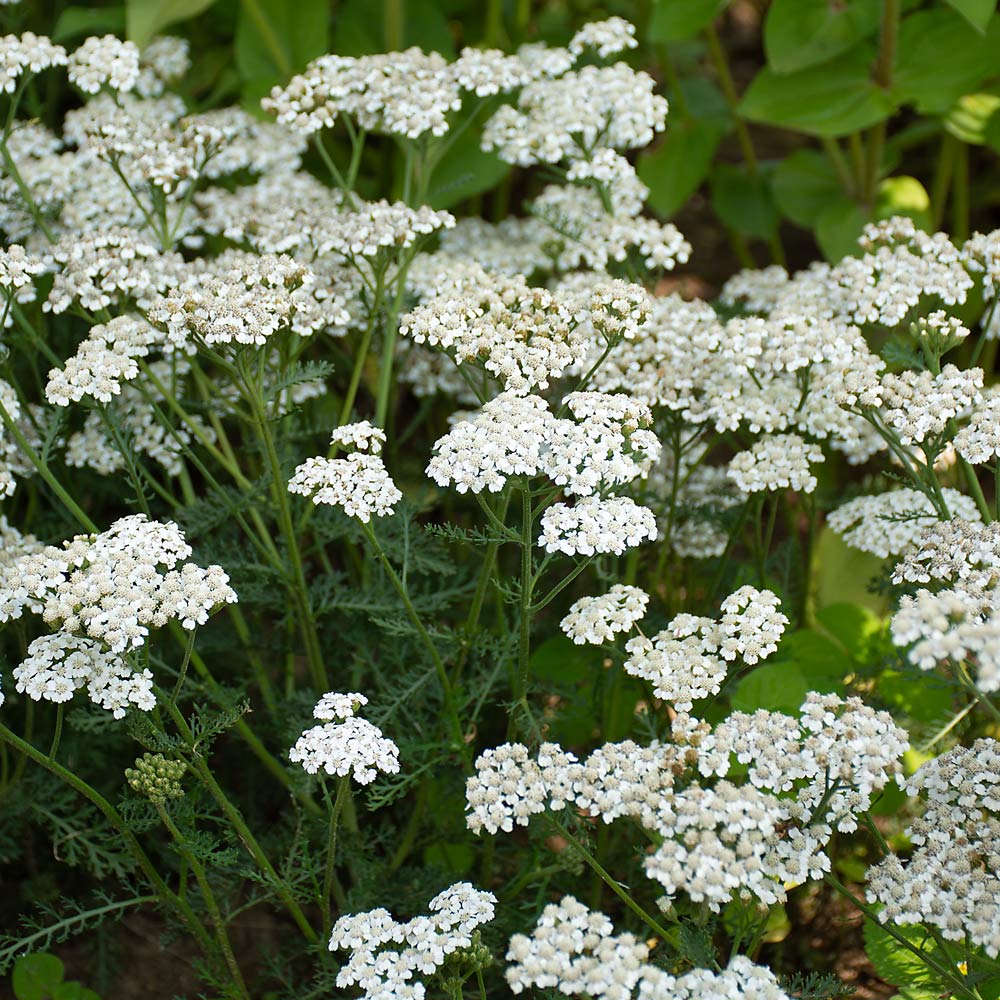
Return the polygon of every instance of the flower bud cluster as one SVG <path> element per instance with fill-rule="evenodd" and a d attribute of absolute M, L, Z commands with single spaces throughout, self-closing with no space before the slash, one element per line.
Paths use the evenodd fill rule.
<path fill-rule="evenodd" d="M 146 753 L 136 760 L 134 768 L 127 768 L 124 773 L 129 786 L 137 793 L 147 798 L 155 804 L 184 796 L 181 781 L 186 771 L 185 762 L 178 760 L 169 760 L 161 754 Z"/>

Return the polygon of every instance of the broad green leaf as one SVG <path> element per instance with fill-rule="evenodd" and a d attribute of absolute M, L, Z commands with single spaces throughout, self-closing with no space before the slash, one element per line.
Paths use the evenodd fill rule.
<path fill-rule="evenodd" d="M 979 91 L 984 80 L 995 74 L 995 52 L 1000 40 L 1000 25 L 995 19 L 985 34 L 980 33 L 955 11 L 944 7 L 914 12 L 903 20 L 900 27 L 893 79 L 893 94 L 899 103 L 914 104 L 920 112 L 944 114 L 964 95 Z"/>
<path fill-rule="evenodd" d="M 876 921 L 866 919 L 863 930 L 866 953 L 875 969 L 883 980 L 903 989 L 916 988 L 920 989 L 933 988 L 937 995 L 948 991 L 922 959 L 894 938 Z M 944 959 L 938 953 L 937 947 L 921 927 L 898 927 L 894 926 L 894 930 L 903 936 L 912 944 L 932 958 Z"/>
<path fill-rule="evenodd" d="M 480 129 L 477 125 L 470 125 L 450 147 L 433 172 L 427 201 L 436 209 L 448 208 L 463 200 L 493 188 L 510 172 L 511 167 L 494 154 L 484 152 L 479 148 Z M 451 125 L 454 130 L 462 125 L 460 120 Z M 447 133 L 443 141 L 449 141 Z"/>
<path fill-rule="evenodd" d="M 646 36 L 649 42 L 665 42 L 685 40 L 690 38 L 712 23 L 727 4 L 729 0 L 656 0 L 649 22 Z"/>
<path fill-rule="evenodd" d="M 778 649 L 769 662 L 776 664 L 794 664 L 801 672 L 807 681 L 828 682 L 837 688 L 844 678 L 853 672 L 854 665 L 849 655 L 832 640 L 814 629 L 799 629 L 783 637 Z"/>
<path fill-rule="evenodd" d="M 825 256 L 831 262 L 837 262 L 847 256 L 856 256 L 861 253 L 857 243 L 865 224 L 871 221 L 870 214 L 850 198 L 842 196 L 827 206 L 816 219 L 814 230 L 817 241 Z"/>
<path fill-rule="evenodd" d="M 870 609 L 859 604 L 848 602 L 838 602 L 819 609 L 816 614 L 817 623 L 855 661 L 865 663 L 871 654 L 873 645 L 882 632 L 884 623 Z"/>
<path fill-rule="evenodd" d="M 281 0 L 257 0 L 253 5 L 241 5 L 237 22 L 235 45 L 236 64 L 242 78 L 248 85 L 248 93 L 262 93 L 273 84 L 286 81 L 291 75 L 303 69 L 308 62 L 328 51 L 329 23 L 329 9 L 325 0 L 298 0 L 294 5 Z"/>
<path fill-rule="evenodd" d="M 835 173 L 827 157 L 815 150 L 804 149 L 792 153 L 776 166 L 771 176 L 771 187 L 774 200 L 781 212 L 795 224 L 812 229 L 818 217 L 832 200 L 844 197 Z"/>
<path fill-rule="evenodd" d="M 125 0 L 127 37 L 142 48 L 158 33 L 169 26 L 196 16 L 211 6 L 214 0 Z"/>
<path fill-rule="evenodd" d="M 731 702 L 734 709 L 749 712 L 762 708 L 796 715 L 810 690 L 828 693 L 844 693 L 842 679 L 852 671 L 852 664 L 848 657 L 829 640 L 813 630 L 798 630 L 784 638 L 777 653 L 765 663 L 755 667 L 737 683 Z"/>
<path fill-rule="evenodd" d="M 778 216 L 767 179 L 761 174 L 752 175 L 742 168 L 727 164 L 720 164 L 713 170 L 711 178 L 711 198 L 714 211 L 723 223 L 749 236 L 768 239 L 777 232 Z"/>
<path fill-rule="evenodd" d="M 639 177 L 650 188 L 649 203 L 654 210 L 665 217 L 670 217 L 681 207 L 705 179 L 724 131 L 718 124 L 698 118 L 687 118 L 671 124 L 662 142 L 653 150 L 640 155 L 637 166 Z"/>
<path fill-rule="evenodd" d="M 52 1000 L 100 1000 L 99 995 L 94 991 L 84 986 L 78 981 L 62 982 L 58 985 L 52 995 Z"/>
<path fill-rule="evenodd" d="M 539 679 L 570 684 L 593 677 L 595 670 L 600 668 L 601 658 L 600 654 L 595 652 L 593 647 L 574 644 L 566 635 L 555 635 L 544 641 L 532 652 L 529 665 L 531 676 Z"/>
<path fill-rule="evenodd" d="M 446 843 L 438 842 L 425 848 L 423 854 L 424 864 L 438 867 L 456 875 L 463 875 L 472 869 L 475 858 L 474 850 L 467 844 L 459 843 Z"/>
<path fill-rule="evenodd" d="M 1000 95 L 993 93 L 978 93 L 965 95 L 959 99 L 949 112 L 944 121 L 944 126 L 946 130 L 964 143 L 976 145 L 986 144 L 988 131 L 996 128 L 1000 121 Z"/>
<path fill-rule="evenodd" d="M 408 0 L 399 6 L 402 12 L 401 34 L 398 40 L 390 38 L 384 14 L 384 5 L 366 0 L 347 0 L 337 5 L 334 27 L 334 39 L 333 50 L 340 54 L 354 56 L 381 53 L 394 46 L 397 41 L 401 49 L 416 45 L 427 51 L 437 51 L 449 55 L 454 54 L 454 41 L 446 16 L 434 0 Z"/>
<path fill-rule="evenodd" d="M 896 716 L 905 716 L 926 724 L 944 725 L 948 720 L 953 708 L 952 691 L 944 680 L 935 674 L 929 673 L 917 680 L 909 673 L 885 669 L 878 677 L 877 690 L 880 697 L 893 711 Z"/>
<path fill-rule="evenodd" d="M 874 214 L 877 219 L 884 219 L 896 216 L 904 216 L 913 219 L 921 229 L 929 230 L 932 226 L 930 199 L 928 193 L 919 180 L 913 177 L 904 175 L 887 178 L 879 184 Z"/>
<path fill-rule="evenodd" d="M 696 118 L 702 123 L 714 124 L 726 130 L 733 129 L 733 118 L 724 96 L 717 86 L 708 79 L 693 74 L 684 76 L 679 83 L 680 96 L 671 95 L 674 101 L 673 107 L 675 115 L 680 116 L 680 106 L 683 102 L 683 114 L 688 117 Z"/>
<path fill-rule="evenodd" d="M 738 109 L 747 120 L 789 128 L 819 136 L 836 137 L 870 126 L 888 117 L 893 111 L 893 101 L 871 80 L 870 69 L 873 53 L 869 46 L 861 46 L 830 62 L 792 73 L 779 75 L 767 66 L 756 75 Z"/>
<path fill-rule="evenodd" d="M 19 958 L 14 966 L 12 976 L 12 986 L 16 1000 L 49 1000 L 64 977 L 64 965 L 57 956 L 46 953 L 36 953 Z"/>
<path fill-rule="evenodd" d="M 868 583 L 882 569 L 882 561 L 875 556 L 850 547 L 831 529 L 825 527 L 821 532 L 814 551 L 811 590 L 816 608 L 821 609 L 832 605 L 848 602 L 860 605 L 878 615 L 886 613 L 887 599 L 869 593 Z"/>
<path fill-rule="evenodd" d="M 996 0 L 945 0 L 951 7 L 958 12 L 979 32 L 985 33 L 988 24 L 996 9 Z"/>
<path fill-rule="evenodd" d="M 768 11 L 764 31 L 764 45 L 769 65 L 776 73 L 789 73 L 829 61 L 876 32 L 880 23 L 882 4 L 877 0 L 845 0 L 835 3 L 830 0 L 774 0 Z"/>
<path fill-rule="evenodd" d="M 61 11 L 51 36 L 53 41 L 62 43 L 82 36 L 109 33 L 120 35 L 126 30 L 125 6 L 121 5 L 105 7 L 68 6 Z"/>
<path fill-rule="evenodd" d="M 766 663 L 755 668 L 738 682 L 731 699 L 733 710 L 751 713 L 761 709 L 784 712 L 793 715 L 797 713 L 811 688 L 799 668 L 793 664 L 783 663 Z"/>

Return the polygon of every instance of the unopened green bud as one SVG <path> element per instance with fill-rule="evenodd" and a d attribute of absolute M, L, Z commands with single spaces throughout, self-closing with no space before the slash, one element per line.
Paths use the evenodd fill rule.
<path fill-rule="evenodd" d="M 146 753 L 135 761 L 135 768 L 126 768 L 125 775 L 131 788 L 138 793 L 145 796 L 155 803 L 160 803 L 172 798 L 178 798 L 183 796 L 181 781 L 187 767 L 183 761 L 172 761 L 159 754 Z"/>

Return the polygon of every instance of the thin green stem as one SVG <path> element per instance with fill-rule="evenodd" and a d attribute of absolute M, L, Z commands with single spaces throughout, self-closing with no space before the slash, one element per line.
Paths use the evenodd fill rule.
<path fill-rule="evenodd" d="M 297 604 L 303 638 L 313 683 L 318 691 L 325 691 L 328 687 L 328 679 L 311 604 L 311 599 L 291 512 L 287 484 L 269 425 L 265 406 L 260 394 L 260 384 L 248 373 L 243 373 L 248 400 L 255 418 L 259 438 L 263 445 L 272 480 L 272 493 L 277 510 L 279 525 L 283 533 L 294 577 L 293 596 Z"/>
<path fill-rule="evenodd" d="M 67 510 L 88 533 L 98 533 L 98 527 L 73 499 L 50 470 L 47 463 L 37 454 L 9 414 L 2 401 L 0 401 L 0 420 L 21 451 L 45 482 L 53 491 Z"/>
<path fill-rule="evenodd" d="M 377 556 L 405 608 L 407 615 L 418 634 L 431 659 L 439 680 L 455 747 L 462 755 L 463 764 L 467 773 L 471 773 L 472 766 L 459 714 L 455 693 L 446 669 L 435 644 L 427 630 L 413 604 L 406 586 L 396 572 L 383 549 L 378 541 L 370 522 L 362 522 L 361 527 Z"/>
<path fill-rule="evenodd" d="M 55 760 L 60 743 L 63 728 L 65 703 L 58 703 L 57 706 L 55 727 L 53 737 L 48 754 L 50 759 Z"/>
<path fill-rule="evenodd" d="M 525 702 L 530 670 L 530 647 L 532 612 L 533 581 L 532 574 L 533 516 L 530 491 L 526 484 L 522 491 L 522 508 L 520 545 L 521 551 L 521 569 L 519 593 L 518 640 L 518 652 L 514 675 L 513 692 L 514 698 L 517 703 Z M 510 736 L 516 731 L 516 715 L 512 712 L 508 728 Z"/>
<path fill-rule="evenodd" d="M 881 922 L 875 910 L 855 895 L 830 873 L 824 875 L 824 881 L 851 903 L 870 920 L 945 980 L 951 984 L 956 993 L 970 1000 L 978 1000 L 976 993 L 967 987 L 963 981 L 949 969 L 937 962 L 932 955 L 916 946 L 902 934 L 889 922 Z"/>
<path fill-rule="evenodd" d="M 153 802 L 162 822 L 176 843 L 179 850 L 194 874 L 214 928 L 217 942 L 225 963 L 232 977 L 233 984 L 240 996 L 250 1000 L 250 995 L 232 949 L 222 914 L 217 901 L 208 881 L 204 866 L 188 847 L 185 839 L 160 800 Z"/>
<path fill-rule="evenodd" d="M 29 759 L 39 764 L 93 804 L 117 832 L 140 869 L 161 900 L 177 912 L 198 940 L 199 944 L 206 955 L 211 955 L 213 950 L 212 941 L 194 912 L 188 904 L 169 888 L 116 808 L 91 786 L 77 775 L 43 753 L 0 723 L 0 739 Z"/>
<path fill-rule="evenodd" d="M 336 868 L 335 859 L 337 832 L 345 798 L 349 791 L 351 777 L 348 775 L 340 778 L 335 800 L 331 805 L 328 791 L 324 782 L 323 793 L 327 805 L 329 821 L 328 826 L 327 851 L 324 873 L 323 891 L 321 902 L 323 940 L 328 939 L 331 931 L 330 912 L 330 897 L 336 892 L 338 905 L 342 911 L 346 904 L 343 892 L 336 878 Z"/>
<path fill-rule="evenodd" d="M 677 933 L 666 929 L 631 897 L 625 890 L 603 867 L 577 837 L 550 815 L 549 820 L 554 827 L 574 848 L 581 857 L 622 901 L 630 909 L 665 943 L 678 949 L 679 941 Z"/>
<path fill-rule="evenodd" d="M 272 887 L 308 941 L 314 943 L 318 941 L 318 936 L 307 920 L 300 907 L 258 843 L 239 810 L 229 799 L 215 778 L 205 759 L 198 751 L 193 733 L 185 718 L 176 706 L 166 702 L 168 713 L 192 752 L 191 767 L 220 808 L 261 870 L 269 879 Z"/>

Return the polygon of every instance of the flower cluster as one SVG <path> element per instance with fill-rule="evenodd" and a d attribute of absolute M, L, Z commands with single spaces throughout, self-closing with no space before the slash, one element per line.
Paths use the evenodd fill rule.
<path fill-rule="evenodd" d="M 819 447 L 804 440 L 797 434 L 777 434 L 763 437 L 748 450 L 739 453 L 729 462 L 728 473 L 740 491 L 749 494 L 766 491 L 792 490 L 803 493 L 810 493 L 816 488 L 817 480 L 811 469 L 812 465 L 823 461 L 823 454 Z"/>
<path fill-rule="evenodd" d="M 989 525 L 957 518 L 950 521 L 932 523 L 921 533 L 913 548 L 894 568 L 893 582 L 899 584 L 924 584 L 915 593 L 903 595 L 891 622 L 893 643 L 906 649 L 906 657 L 918 667 L 927 671 L 946 663 L 961 665 L 965 661 L 973 668 L 976 685 L 984 692 L 1000 691 L 1000 536 L 995 522 Z"/>
<path fill-rule="evenodd" d="M 423 1000 L 427 990 L 418 976 L 429 976 L 435 973 L 449 956 L 473 945 L 473 931 L 494 918 L 496 898 L 492 893 L 480 890 L 468 883 L 460 882 L 441 892 L 430 901 L 427 912 L 404 922 L 396 921 L 388 910 L 380 909 L 341 916 L 334 925 L 329 944 L 330 950 L 349 951 L 350 957 L 337 974 L 337 987 L 359 986 L 365 1000 L 395 1000 L 400 997 Z"/>
<path fill-rule="evenodd" d="M 13 671 L 17 690 L 33 699 L 61 703 L 69 701 L 77 690 L 84 688 L 93 703 L 111 712 L 116 719 L 123 718 L 131 704 L 143 711 L 151 711 L 156 705 L 152 673 L 147 669 L 133 670 L 123 656 L 109 650 L 98 641 L 62 630 L 35 638 L 28 646 L 27 655 Z"/>
<path fill-rule="evenodd" d="M 926 799 L 926 810 L 906 830 L 915 848 L 906 862 L 891 854 L 869 871 L 867 892 L 870 902 L 882 904 L 877 916 L 881 922 L 904 926 L 917 924 L 932 927 L 948 942 L 971 942 L 996 960 L 1000 952 L 1000 748 L 995 739 L 979 739 L 970 747 L 958 747 L 924 763 L 907 783 L 909 793 Z"/>
<path fill-rule="evenodd" d="M 109 653 L 120 654 L 144 644 L 151 630 L 175 621 L 189 631 L 204 623 L 217 607 L 238 600 L 222 567 L 213 564 L 205 568 L 186 561 L 193 553 L 176 523 L 156 522 L 139 513 L 121 518 L 102 534 L 79 535 L 60 546 L 27 547 L 23 552 L 6 553 L 0 568 L 0 621 L 18 620 L 27 610 L 40 615 L 45 622 L 65 633 L 76 634 L 100 642 Z"/>
<path fill-rule="evenodd" d="M 564 633 L 578 645 L 588 643 L 597 645 L 612 641 L 616 634 L 629 631 L 645 614 L 650 596 L 636 586 L 615 584 L 607 594 L 597 597 L 584 597 L 574 603 L 560 624 Z"/>
<path fill-rule="evenodd" d="M 357 693 L 345 694 L 330 692 L 323 696 L 314 708 L 313 715 L 324 724 L 305 730 L 289 751 L 289 760 L 301 765 L 307 773 L 314 774 L 320 771 L 345 778 L 350 775 L 361 786 L 373 781 L 379 773 L 394 774 L 399 772 L 399 749 L 393 741 L 385 737 L 377 726 L 356 715 L 357 709 L 367 703 L 367 698 Z"/>
<path fill-rule="evenodd" d="M 631 742 L 603 745 L 582 761 L 555 744 L 543 744 L 535 757 L 521 744 L 505 744 L 481 754 L 466 789 L 468 827 L 474 831 L 505 832 L 527 825 L 533 816 L 570 807 L 608 823 L 627 815 L 655 834 L 660 846 L 644 857 L 644 870 L 672 896 L 682 891 L 716 911 L 736 896 L 769 904 L 784 900 L 787 888 L 821 876 L 831 863 L 823 849 L 834 828 L 850 832 L 878 794 L 901 772 L 900 758 L 909 744 L 888 713 L 873 711 L 856 698 L 843 700 L 833 695 L 809 694 L 798 719 L 775 712 L 735 713 L 714 729 L 683 714 L 673 721 L 673 742 L 640 747 Z"/>
<path fill-rule="evenodd" d="M 659 1000 L 664 997 L 692 1000 L 705 997 L 750 998 L 754 1000 L 789 1000 L 772 973 L 743 956 L 735 956 L 725 970 L 694 969 L 676 978 L 648 962 L 649 946 L 629 933 L 615 934 L 611 920 L 600 911 L 593 911 L 571 896 L 564 896 L 560 901 L 545 906 L 530 936 L 517 934 L 510 939 L 507 955 L 506 979 L 515 996 L 528 988 L 553 989 L 564 995 L 619 1000 Z"/>
<path fill-rule="evenodd" d="M 20 36 L 8 35 L 0 38 L 0 91 L 11 95 L 15 90 L 18 82 L 24 72 L 37 73 L 54 66 L 66 65 L 67 57 L 65 49 L 44 36 L 39 36 L 29 31 Z"/>
<path fill-rule="evenodd" d="M 651 638 L 640 636 L 627 641 L 626 650 L 629 655 L 624 664 L 626 672 L 650 682 L 657 697 L 671 702 L 677 711 L 690 711 L 693 702 L 718 693 L 727 675 L 727 662 L 740 657 L 746 664 L 755 664 L 775 651 L 788 619 L 778 609 L 779 602 L 773 593 L 745 586 L 731 595 L 722 603 L 723 617 L 718 621 L 686 614 L 677 615 L 665 629 Z"/>
<path fill-rule="evenodd" d="M 312 498 L 312 503 L 339 506 L 347 515 L 368 523 L 372 516 L 382 517 L 390 514 L 402 495 L 392 480 L 380 455 L 385 438 L 384 432 L 364 421 L 339 427 L 332 433 L 331 446 L 358 449 L 344 458 L 314 457 L 299 465 L 288 485 L 289 492 Z"/>

